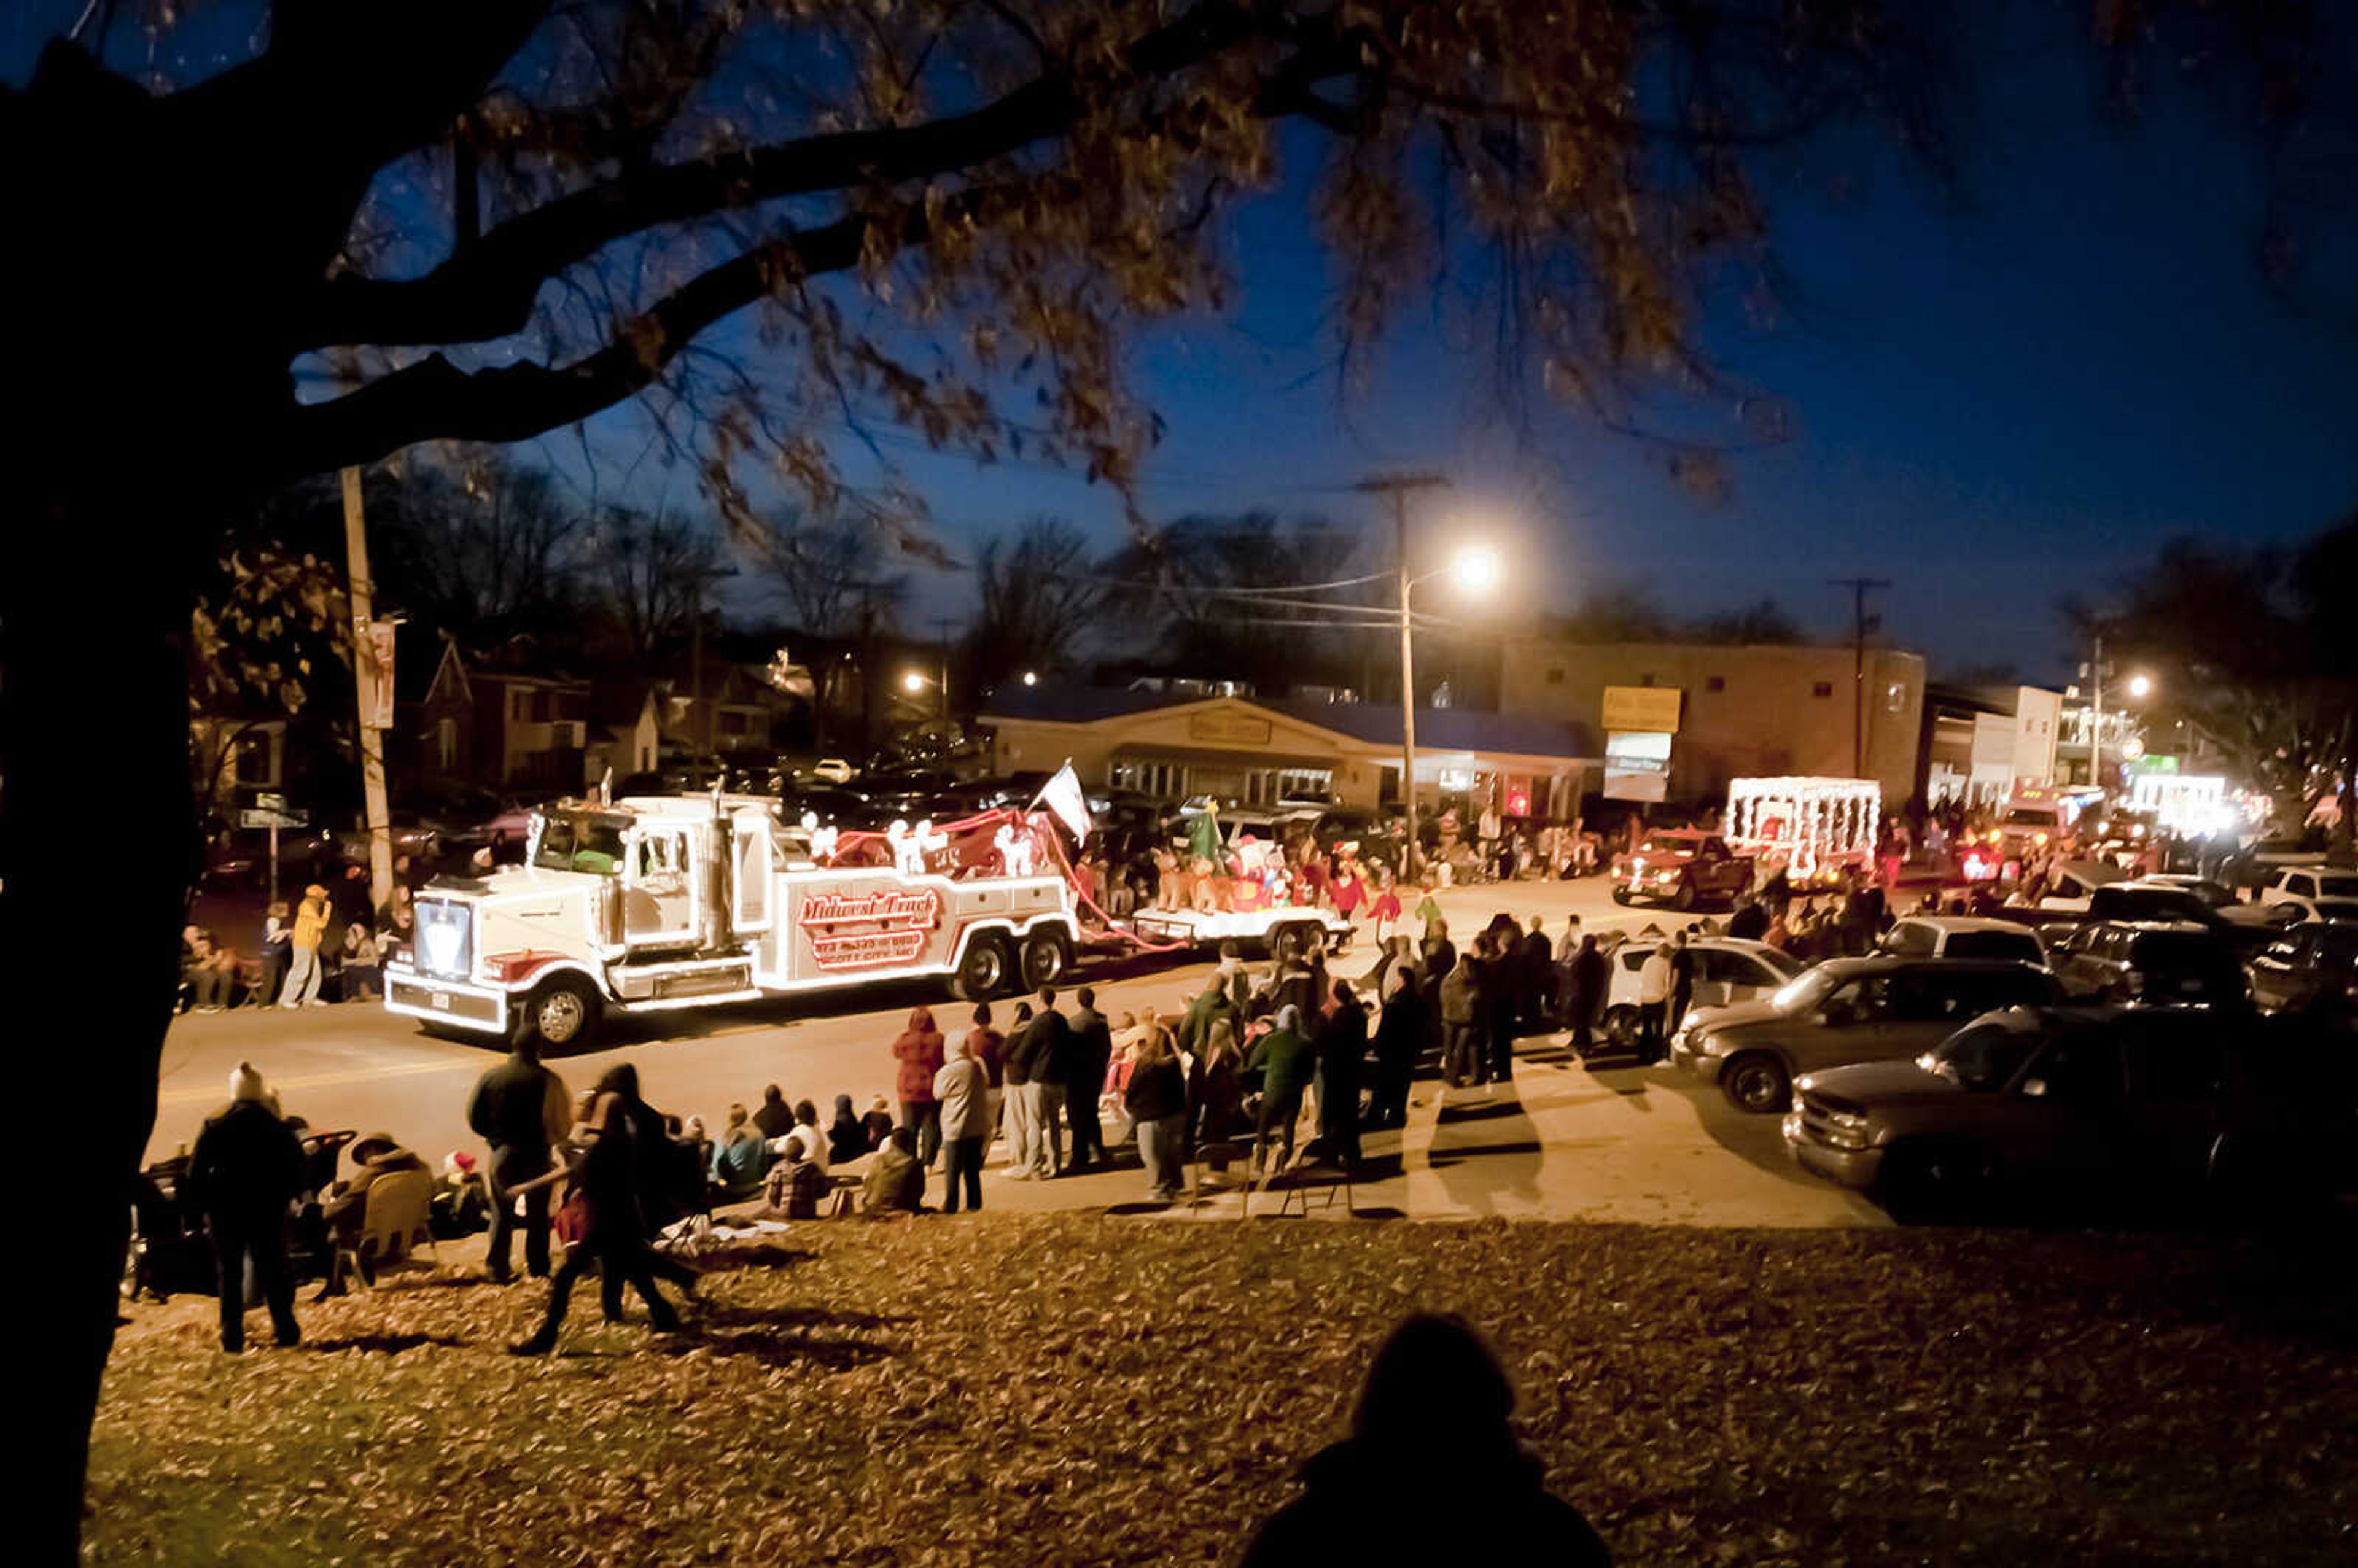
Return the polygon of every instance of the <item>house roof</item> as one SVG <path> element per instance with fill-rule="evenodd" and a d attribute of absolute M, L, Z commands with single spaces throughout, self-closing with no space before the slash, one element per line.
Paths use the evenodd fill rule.
<path fill-rule="evenodd" d="M 1398 747 L 1402 740 L 1401 709 L 1391 705 L 1239 697 L 1207 697 L 1187 694 L 1098 687 L 1044 686 L 1005 688 L 993 696 L 981 717 L 985 722 L 1007 720 L 1086 724 L 1177 708 L 1222 704 L 1250 708 L 1334 732 L 1365 744 Z M 1578 723 L 1455 708 L 1422 708 L 1415 720 L 1419 747 L 1434 752 L 1463 752 L 1580 759 L 1600 755 L 1595 731 Z"/>

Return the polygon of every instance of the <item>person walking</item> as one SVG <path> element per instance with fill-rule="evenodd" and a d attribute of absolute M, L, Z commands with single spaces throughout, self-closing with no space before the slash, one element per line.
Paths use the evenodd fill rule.
<path fill-rule="evenodd" d="M 242 1353 L 248 1270 L 268 1311 L 277 1346 L 291 1348 L 301 1342 L 294 1308 L 294 1278 L 287 1249 L 286 1233 L 290 1206 L 306 1184 L 305 1161 L 299 1140 L 283 1118 L 252 1063 L 242 1061 L 230 1076 L 230 1103 L 204 1123 L 190 1155 L 186 1181 L 192 1207 L 202 1217 L 216 1264 L 220 1335 L 224 1352 Z"/>
<path fill-rule="evenodd" d="M 1314 1056 L 1304 1033 L 1300 1009 L 1289 1005 L 1278 1009 L 1272 1030 L 1255 1044 L 1246 1061 L 1247 1073 L 1260 1071 L 1261 1087 L 1250 1171 L 1256 1181 L 1264 1173 L 1268 1147 L 1274 1139 L 1282 1144 L 1277 1165 L 1281 1170 L 1293 1157 L 1297 1119 L 1314 1069 Z"/>
<path fill-rule="evenodd" d="M 651 1320 L 659 1332 L 676 1332 L 681 1325 L 676 1311 L 655 1286 L 644 1212 L 644 1188 L 663 1158 L 664 1126 L 639 1097 L 635 1068 L 622 1063 L 600 1079 L 590 1114 L 579 1130 L 586 1141 L 577 1163 L 536 1179 L 545 1185 L 569 1179 L 579 1203 L 582 1231 L 553 1275 L 544 1322 L 533 1336 L 511 1348 L 518 1355 L 545 1355 L 555 1349 L 574 1285 L 594 1268 L 601 1272 L 609 1317 L 616 1316 L 622 1283 L 630 1282 L 646 1303 Z"/>
<path fill-rule="evenodd" d="M 289 937 L 289 964 L 278 1004 L 288 1009 L 318 1004 L 322 978 L 320 947 L 332 915 L 327 889 L 319 883 L 308 884 L 297 909 Z"/>
<path fill-rule="evenodd" d="M 1664 1019 L 1670 1001 L 1673 979 L 1670 943 L 1658 943 L 1644 960 L 1639 973 L 1639 1054 L 1645 1062 L 1658 1060 L 1661 1053 Z"/>
<path fill-rule="evenodd" d="M 949 1046 L 949 1055 L 933 1079 L 932 1093 L 938 1108 L 937 1124 L 945 1151 L 943 1213 L 958 1213 L 962 1190 L 967 1209 L 981 1208 L 981 1168 L 991 1124 L 989 1077 L 973 1054 L 971 1032 Z"/>
<path fill-rule="evenodd" d="M 1141 1158 L 1150 1184 L 1150 1201 L 1171 1203 L 1184 1181 L 1187 1105 L 1185 1076 L 1168 1029 L 1157 1024 L 1147 1029 L 1140 1041 L 1123 1096 L 1123 1105 L 1135 1129 Z"/>
<path fill-rule="evenodd" d="M 516 1040 L 507 1056 L 478 1079 L 465 1111 L 469 1127 L 489 1145 L 487 1176 L 492 1209 L 486 1257 L 487 1274 L 496 1284 L 512 1281 L 511 1237 L 522 1205 L 525 1267 L 532 1278 L 547 1278 L 550 1273 L 550 1212 L 548 1185 L 525 1186 L 553 1169 L 552 1147 L 564 1140 L 572 1119 L 572 1097 L 560 1076 L 540 1063 L 537 1038 L 526 1033 Z"/>
<path fill-rule="evenodd" d="M 1316 1028 L 1314 1053 L 1319 1136 L 1327 1148 L 1347 1167 L 1359 1159 L 1359 1087 L 1369 1035 L 1366 1013 L 1347 980 L 1334 980 L 1330 994 Z"/>
<path fill-rule="evenodd" d="M 1225 1019 L 1234 1027 L 1242 1020 L 1242 1009 L 1235 1004 L 1227 979 L 1217 972 L 1207 980 L 1204 990 L 1191 1000 L 1177 1029 L 1176 1049 L 1199 1059 L 1206 1049 L 1214 1022 Z"/>
<path fill-rule="evenodd" d="M 1107 1159 L 1098 1107 L 1112 1058 L 1110 1025 L 1096 1007 L 1093 988 L 1083 986 L 1076 992 L 1077 1010 L 1070 1023 L 1070 1076 L 1065 1084 L 1065 1108 L 1071 1132 L 1070 1172 L 1078 1172 Z"/>
<path fill-rule="evenodd" d="M 1552 951 L 1552 986 L 1550 1011 L 1557 1027 L 1570 1029 L 1573 1022 L 1573 988 L 1574 983 L 1574 964 L 1583 940 L 1579 915 L 1572 914 L 1566 917 L 1564 929 L 1557 939 Z"/>
<path fill-rule="evenodd" d="M 1011 1179 L 1028 1180 L 1035 1174 L 1040 1141 L 1039 1120 L 1041 1098 L 1033 1075 L 1045 1067 L 1034 1058 L 1044 1046 L 1044 1037 L 1032 1027 L 1035 1021 L 1029 1002 L 1018 1003 L 1003 1057 L 1002 1087 L 1010 1148 L 1007 1174 Z"/>
<path fill-rule="evenodd" d="M 938 1107 L 932 1086 L 945 1060 L 944 1041 L 928 1008 L 920 1005 L 911 1011 L 904 1028 L 891 1046 L 897 1064 L 896 1091 L 902 1123 L 916 1131 L 918 1159 L 930 1168 L 934 1164 L 942 1139 Z"/>

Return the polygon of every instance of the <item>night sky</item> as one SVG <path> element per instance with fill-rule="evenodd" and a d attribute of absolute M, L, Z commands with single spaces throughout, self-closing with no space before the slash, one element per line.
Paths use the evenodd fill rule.
<path fill-rule="evenodd" d="M 1302 171 L 1245 209 L 1230 237 L 1241 306 L 1231 319 L 1165 322 L 1140 339 L 1135 377 L 1169 427 L 1146 469 L 1145 502 L 1157 517 L 1260 507 L 1378 521 L 1368 503 L 1341 488 L 1371 469 L 1434 468 L 1455 476 L 1456 492 L 1429 502 L 1424 528 L 1477 533 L 1509 555 L 1521 608 L 1563 604 L 1599 583 L 1638 586 L 1683 613 L 1731 607 L 1770 594 L 1812 632 L 1846 631 L 1847 600 L 1824 579 L 1855 572 L 1896 579 L 1882 607 L 1888 635 L 1946 667 L 1997 663 L 2054 679 L 2068 667 L 2056 606 L 2063 593 L 2096 594 L 2172 534 L 2295 539 L 2358 505 L 2358 460 L 2342 373 L 2353 335 L 2349 211 L 2297 302 L 2271 296 L 2255 261 L 2261 186 L 2244 121 L 2188 92 L 2157 92 L 2141 124 L 2123 129 L 2098 114 L 2086 52 L 2061 32 L 2006 38 L 2007 64 L 1979 67 L 1977 100 L 1957 124 L 1963 189 L 1944 193 L 1865 137 L 1823 146 L 1806 169 L 1770 187 L 1774 250 L 1788 280 L 1777 319 L 1759 322 L 1732 297 L 1714 301 L 1704 341 L 1718 366 L 1792 410 L 1790 440 L 1729 459 L 1732 494 L 1706 503 L 1670 478 L 1649 448 L 1548 408 L 1519 437 L 1491 395 L 1491 365 L 1415 308 L 1405 313 L 1365 393 L 1347 399 L 1332 374 L 1326 264 L 1303 232 Z M 1122 535 L 1117 499 L 1076 476 L 1023 464 L 982 470 L 888 435 L 885 453 L 928 499 L 950 551 L 964 557 L 979 533 L 1037 512 L 1067 515 L 1111 545 Z M 595 422 L 590 447 L 609 477 L 644 447 L 639 418 L 624 410 Z M 0 38 L 0 77 L 19 81 L 45 27 L 22 12 Z M 643 465 L 632 486 L 643 503 L 693 506 L 688 481 Z M 911 620 L 964 611 L 965 585 L 954 576 L 924 583 Z M 874 460 L 847 440 L 839 448 L 855 477 L 875 478 Z M 580 460 L 568 437 L 538 443 L 562 467 Z M 1706 407 L 1697 427 L 1743 434 Z"/>

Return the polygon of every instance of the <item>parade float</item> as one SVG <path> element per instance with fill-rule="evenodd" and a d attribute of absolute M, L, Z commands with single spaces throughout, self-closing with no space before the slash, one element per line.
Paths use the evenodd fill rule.
<path fill-rule="evenodd" d="M 1732 780 L 1724 826 L 1725 838 L 1736 850 L 1753 859 L 1757 875 L 1764 881 L 1781 871 L 1794 892 L 1839 889 L 1871 876 L 1881 818 L 1881 790 L 1874 780 L 1785 775 Z"/>

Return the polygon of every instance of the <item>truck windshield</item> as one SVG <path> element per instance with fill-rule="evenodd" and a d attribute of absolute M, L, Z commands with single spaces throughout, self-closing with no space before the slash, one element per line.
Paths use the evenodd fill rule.
<path fill-rule="evenodd" d="M 552 815 L 545 819 L 538 848 L 533 863 L 542 869 L 613 875 L 623 853 L 621 825 L 593 816 Z"/>

